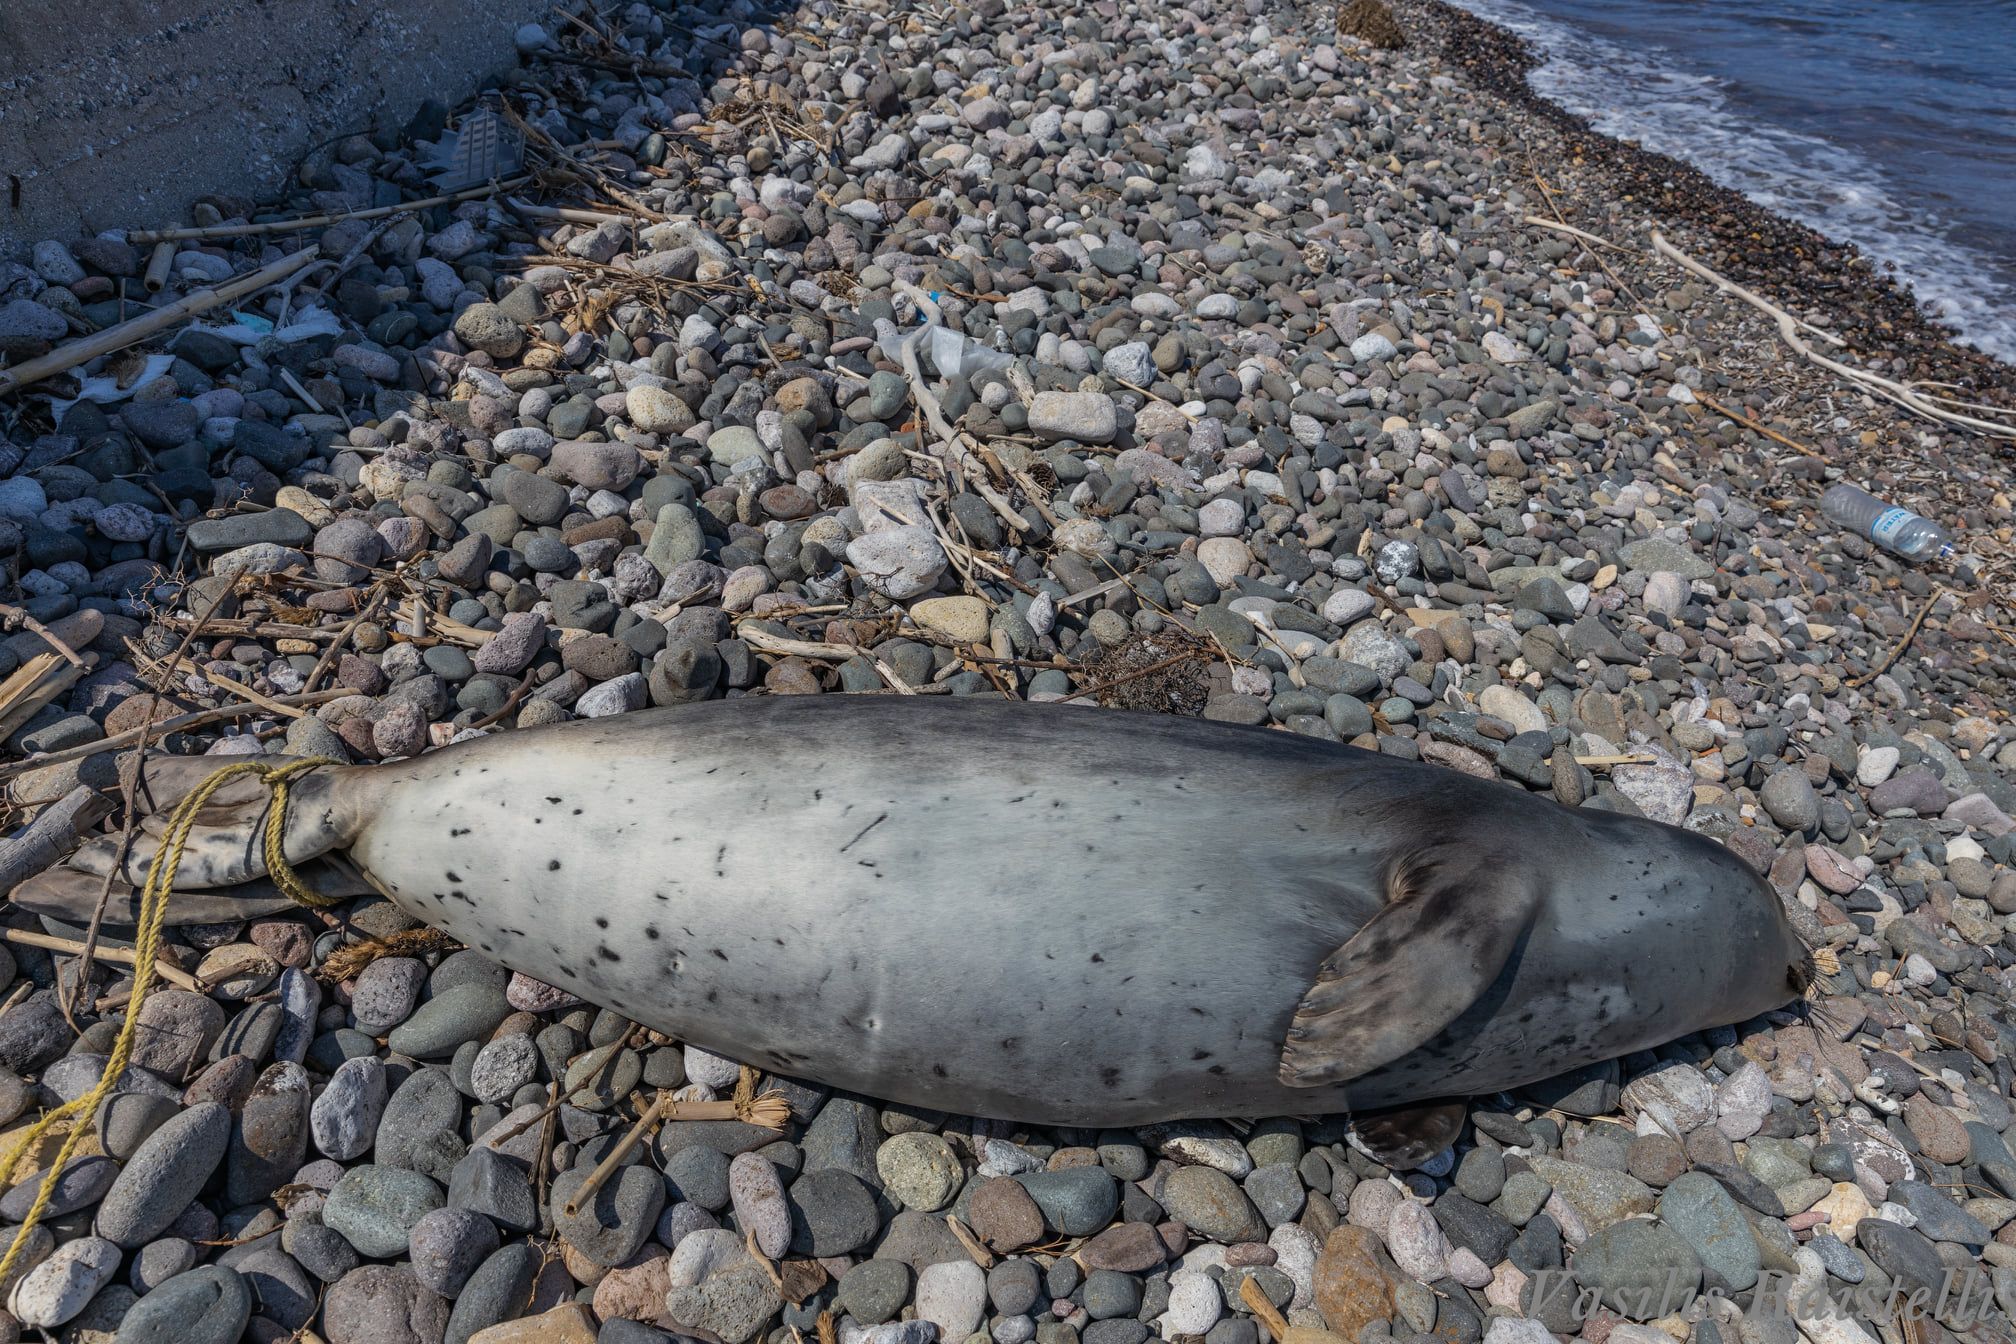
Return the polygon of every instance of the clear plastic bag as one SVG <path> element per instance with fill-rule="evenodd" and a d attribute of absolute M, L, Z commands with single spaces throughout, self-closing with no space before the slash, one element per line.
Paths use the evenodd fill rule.
<path fill-rule="evenodd" d="M 961 378 L 983 370 L 1003 370 L 1013 364 L 1015 355 L 995 350 L 970 337 L 935 324 L 927 328 L 927 333 L 920 343 L 920 354 L 944 378 Z M 900 362 L 904 342 L 912 333 L 898 334 L 892 324 L 879 333 L 879 345 L 885 355 Z"/>

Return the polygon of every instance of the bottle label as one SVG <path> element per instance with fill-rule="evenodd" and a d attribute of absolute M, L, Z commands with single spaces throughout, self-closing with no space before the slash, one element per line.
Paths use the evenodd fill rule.
<path fill-rule="evenodd" d="M 1879 544 L 1887 547 L 1893 545 L 1898 534 L 1907 524 L 1917 518 L 1916 513 L 1901 507 L 1889 507 L 1880 514 L 1871 526 L 1870 533 L 1872 539 Z"/>

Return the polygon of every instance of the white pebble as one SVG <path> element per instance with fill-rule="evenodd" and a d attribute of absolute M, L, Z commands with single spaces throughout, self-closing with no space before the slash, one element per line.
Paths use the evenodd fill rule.
<path fill-rule="evenodd" d="M 47 1328 L 61 1325 L 79 1314 L 118 1268 L 122 1254 L 118 1245 L 102 1237 L 86 1236 L 63 1244 L 18 1282 L 9 1298 L 9 1308 L 24 1325 Z"/>
<path fill-rule="evenodd" d="M 1185 1335 L 1201 1336 L 1210 1330 L 1222 1316 L 1223 1303 L 1216 1281 L 1203 1273 L 1183 1271 L 1171 1279 L 1168 1308 L 1157 1324 L 1163 1338 L 1170 1339 Z"/>

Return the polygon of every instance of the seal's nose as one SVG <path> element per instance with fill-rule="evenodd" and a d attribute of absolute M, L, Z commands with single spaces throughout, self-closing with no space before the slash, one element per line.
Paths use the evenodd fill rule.
<path fill-rule="evenodd" d="M 1789 997 L 1803 997 L 1817 980 L 1819 974 L 1813 950 L 1802 937 L 1787 913 L 1783 900 L 1767 880 L 1758 876 L 1739 860 L 1739 864 L 1755 889 L 1758 901 L 1767 902 L 1771 911 L 1785 963 L 1785 991 Z"/>
<path fill-rule="evenodd" d="M 1788 987 L 1795 996 L 1804 997 L 1818 980 L 1818 972 L 1813 954 L 1795 939 L 1795 953 L 1787 972 Z"/>

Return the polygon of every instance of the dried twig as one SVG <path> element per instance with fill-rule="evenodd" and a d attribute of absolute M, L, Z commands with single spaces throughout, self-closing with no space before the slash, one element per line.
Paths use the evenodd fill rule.
<path fill-rule="evenodd" d="M 1898 660 L 1915 637 L 1933 608 L 1948 592 L 1944 585 L 1936 585 L 1903 635 L 1883 659 L 1873 668 L 1860 676 L 1848 680 L 1845 684 L 1851 688 L 1858 688 L 1871 682 L 1888 671 Z"/>
<path fill-rule="evenodd" d="M 399 620 L 419 629 L 418 622 L 424 619 L 434 635 L 445 640 L 472 648 L 481 647 L 494 637 L 496 632 L 482 629 L 430 611 L 416 598 L 401 604 L 396 613 Z"/>
<path fill-rule="evenodd" d="M 396 956 L 416 958 L 460 948 L 462 944 L 450 935 L 425 925 L 398 931 L 383 937 L 369 937 L 364 941 L 337 947 L 316 970 L 317 978 L 333 983 L 353 978 L 372 963 L 383 958 Z"/>
<path fill-rule="evenodd" d="M 672 1104 L 670 1092 L 661 1092 L 651 1105 L 644 1110 L 619 1143 L 602 1159 L 569 1199 L 563 1210 L 568 1217 L 577 1217 L 583 1207 L 591 1203 L 597 1191 L 660 1122 Z"/>
<path fill-rule="evenodd" d="M 175 669 L 182 663 L 204 621 L 215 614 L 237 590 L 237 583 L 222 586 L 190 631 L 186 633 L 162 665 L 154 684 L 155 694 L 140 729 L 129 770 L 121 769 L 124 818 L 115 861 L 103 877 L 88 925 L 74 983 L 80 989 L 88 984 L 112 890 L 127 861 L 142 822 L 141 796 L 146 786 L 147 748 L 167 700 L 164 694 Z M 72 1004 L 63 1003 L 66 1018 L 76 1030 Z"/>
<path fill-rule="evenodd" d="M 756 1241 L 754 1226 L 745 1229 L 745 1249 L 750 1257 L 762 1270 L 770 1280 L 773 1286 L 781 1292 L 784 1286 L 783 1278 L 771 1260 L 761 1250 Z"/>
<path fill-rule="evenodd" d="M 22 608 L 0 603 L 0 629 L 23 628 L 40 637 L 69 662 L 80 669 L 88 667 L 83 659 L 70 645 Z"/>
<path fill-rule="evenodd" d="M 534 684 L 535 674 L 527 671 L 499 709 L 469 724 L 466 731 L 479 731 L 494 725 L 510 715 L 530 692 Z"/>
<path fill-rule="evenodd" d="M 903 680 L 884 660 L 857 645 L 796 640 L 779 637 L 749 626 L 737 628 L 736 636 L 760 651 L 785 656 L 796 656 L 832 661 L 844 661 L 857 657 L 869 658 L 890 688 L 903 695 L 915 695 L 917 691 Z"/>
<path fill-rule="evenodd" d="M 1710 409 L 1740 425 L 1807 456 L 1824 459 L 1824 455 L 1816 450 L 1801 444 L 1743 414 L 1736 412 L 1705 393 L 1695 390 L 1691 392 L 1696 400 Z"/>
<path fill-rule="evenodd" d="M 341 278 L 401 216 L 394 214 L 380 221 L 352 246 L 340 260 L 335 261 L 329 273 L 321 278 L 308 296 L 311 300 L 320 301 Z M 277 328 L 284 326 L 293 288 L 311 271 L 318 269 L 320 265 L 312 265 L 288 279 L 281 287 L 281 303 L 273 325 Z"/>
<path fill-rule="evenodd" d="M 337 639 L 339 631 L 331 628 L 294 624 L 278 621 L 259 621 L 248 618 L 230 618 L 193 623 L 193 619 L 181 613 L 167 613 L 157 618 L 158 623 L 171 627 L 188 626 L 192 631 L 200 627 L 205 634 L 253 637 L 289 638 L 313 642 Z"/>
<path fill-rule="evenodd" d="M 359 625 L 373 615 L 385 598 L 385 589 L 381 583 L 374 586 L 372 596 L 338 632 L 336 637 L 322 654 L 303 685 L 304 691 L 313 691 L 334 666 Z"/>
<path fill-rule="evenodd" d="M 926 315 L 927 320 L 903 340 L 901 357 L 906 379 L 931 431 L 940 441 L 942 453 L 948 463 L 963 472 L 974 489 L 1002 519 L 1015 536 L 1027 530 L 1028 525 L 997 490 L 987 483 L 987 468 L 963 443 L 959 434 L 945 419 L 941 405 L 923 375 L 918 355 L 922 340 L 943 323 L 936 302 L 914 285 L 904 284 L 899 287 Z"/>
<path fill-rule="evenodd" d="M 308 712 L 225 677 L 201 676 L 203 685 L 286 717 L 295 718 L 307 717 Z M 127 640 L 129 652 L 139 670 L 146 671 L 158 665 L 139 652 L 136 642 Z"/>
<path fill-rule="evenodd" d="M 650 1132 L 662 1123 L 677 1121 L 712 1120 L 739 1120 L 773 1130 L 782 1130 L 789 1122 L 789 1107 L 781 1093 L 771 1092 L 746 1100 L 710 1101 L 676 1101 L 670 1091 L 661 1091 L 654 1103 L 643 1112 L 620 1143 L 602 1160 L 564 1206 L 564 1212 L 571 1218 L 592 1201 L 597 1191 Z"/>
<path fill-rule="evenodd" d="M 1179 404 L 1147 387 L 1136 384 L 1115 375 L 1111 375 L 1118 384 L 1141 395 L 1169 406 L 1176 410 L 1190 423 L 1194 425 L 1200 418 L 1195 414 L 1186 410 Z"/>
<path fill-rule="evenodd" d="M 997 1258 L 956 1215 L 948 1212 L 943 1216 L 946 1224 L 974 1262 L 983 1270 L 991 1269 Z"/>
<path fill-rule="evenodd" d="M 494 1147 L 517 1137 L 557 1112 L 560 1107 L 575 1096 L 580 1094 L 581 1088 L 564 1096 L 552 1095 L 548 1102 L 537 1111 L 504 1131 L 491 1141 Z M 558 1083 L 549 1085 L 549 1092 L 557 1093 Z"/>
<path fill-rule="evenodd" d="M 1572 229 L 1567 222 L 1553 193 L 1533 162 L 1529 148 L 1528 153 L 1528 169 L 1559 226 Z M 1622 293 L 1629 295 L 1643 306 L 1632 287 L 1613 269 L 1600 253 L 1592 252 L 1591 257 Z M 1502 326 L 1503 318 L 1501 310 L 1500 321 Z"/>
<path fill-rule="evenodd" d="M 1119 686 L 1188 661 L 1205 656 L 1201 649 L 1187 649 L 1177 654 L 1061 698 L 1060 703 L 1091 697 L 1096 697 Z"/>

